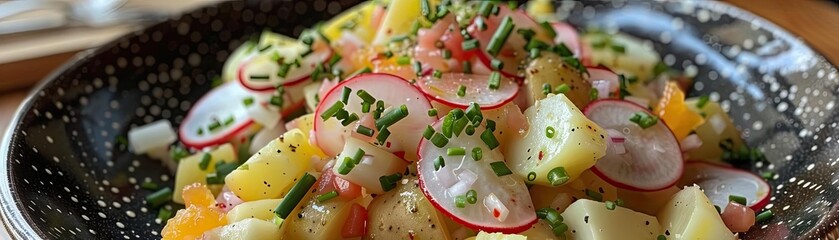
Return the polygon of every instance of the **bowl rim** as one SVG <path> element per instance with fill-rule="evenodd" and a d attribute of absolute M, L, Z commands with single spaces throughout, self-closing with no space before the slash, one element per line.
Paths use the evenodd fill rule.
<path fill-rule="evenodd" d="M 137 30 L 129 32 L 95 48 L 80 51 L 46 76 L 29 91 L 23 101 L 17 108 L 0 138 L 0 180 L 8 184 L 0 184 L 0 223 L 12 239 L 40 239 L 48 235 L 28 224 L 33 221 L 28 215 L 23 213 L 22 209 L 18 204 L 16 187 L 10 167 L 11 159 L 12 139 L 18 137 L 17 131 L 21 124 L 21 120 L 39 97 L 38 93 L 57 81 L 61 75 L 68 70 L 82 65 L 84 60 L 105 52 L 116 46 L 121 42 L 142 34 L 148 29 L 162 25 L 186 15 L 207 9 L 217 7 L 225 2 L 198 7 L 145 26 Z M 775 36 L 781 38 L 793 44 L 798 44 L 811 51 L 816 58 L 836 68 L 837 64 L 826 58 L 809 44 L 795 35 L 771 21 L 753 13 L 726 2 L 712 1 L 685 1 L 678 4 L 688 4 L 713 11 L 730 15 L 742 21 L 760 23 L 760 29 L 770 32 Z M 839 202 L 836 202 L 831 208 L 811 229 L 803 234 L 802 238 L 816 238 L 823 239 L 839 233 Z M 667 4 L 667 2 L 656 2 L 660 4 Z"/>

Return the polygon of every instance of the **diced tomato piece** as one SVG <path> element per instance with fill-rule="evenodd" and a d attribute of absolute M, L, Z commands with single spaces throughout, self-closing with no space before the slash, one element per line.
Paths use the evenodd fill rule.
<path fill-rule="evenodd" d="M 343 225 L 341 233 L 343 238 L 362 237 L 366 232 L 366 228 L 368 216 L 366 209 L 357 203 L 353 203 L 350 214 Z"/>
<path fill-rule="evenodd" d="M 318 183 L 317 188 L 317 194 L 323 194 L 334 190 L 338 192 L 340 198 L 346 200 L 351 200 L 356 198 L 361 195 L 361 187 L 338 176 L 336 176 L 332 170 L 332 167 L 328 167 L 323 171 Z"/>

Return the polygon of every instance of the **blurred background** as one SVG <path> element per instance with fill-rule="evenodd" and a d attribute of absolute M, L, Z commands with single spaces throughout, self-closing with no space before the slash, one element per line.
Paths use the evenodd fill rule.
<path fill-rule="evenodd" d="M 96 47 L 131 31 L 140 29 L 144 26 L 219 0 L 14 0 L 0 0 L 0 133 L 4 133 L 13 114 L 32 86 L 80 51 Z M 727 2 L 750 11 L 771 21 L 800 37 L 834 64 L 839 63 L 839 25 L 839 5 L 837 1 L 805 0 L 790 1 L 784 0 L 727 0 Z"/>

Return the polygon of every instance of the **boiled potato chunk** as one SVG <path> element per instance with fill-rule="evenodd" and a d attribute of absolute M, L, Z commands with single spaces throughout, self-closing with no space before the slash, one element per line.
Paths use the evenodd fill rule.
<path fill-rule="evenodd" d="M 410 233 L 413 233 L 413 239 L 450 239 L 444 218 L 425 197 L 418 186 L 418 182 L 416 178 L 407 178 L 398 182 L 396 188 L 384 194 L 375 197 L 368 207 L 368 215 L 367 234 L 364 239 L 408 239 Z"/>
<path fill-rule="evenodd" d="M 629 76 L 634 76 L 643 81 L 651 80 L 654 76 L 654 70 L 655 66 L 661 59 L 658 53 L 653 49 L 644 45 L 641 40 L 622 33 L 611 34 L 600 32 L 590 32 L 581 36 L 582 43 L 592 50 L 591 55 L 592 65 L 602 65 L 606 66 L 617 73 Z"/>
<path fill-rule="evenodd" d="M 202 170 L 199 165 L 205 153 L 204 152 L 200 152 L 188 157 L 184 158 L 179 162 L 175 178 L 175 186 L 173 196 L 173 201 L 180 204 L 184 204 L 182 191 L 185 186 L 197 183 L 207 185 L 206 180 L 207 174 L 215 172 L 215 166 L 218 161 L 221 161 L 231 163 L 237 162 L 237 156 L 231 144 L 224 144 L 214 150 L 209 152 L 211 158 L 205 170 Z"/>
<path fill-rule="evenodd" d="M 575 202 L 564 212 L 561 214 L 564 219 L 564 223 L 568 225 L 569 236 L 573 239 L 583 240 L 592 239 L 655 239 L 662 231 L 658 221 L 655 217 L 640 213 L 627 208 L 617 206 L 614 210 L 607 209 L 604 203 L 583 199 Z"/>
<path fill-rule="evenodd" d="M 547 174 L 556 167 L 563 167 L 570 178 L 569 182 L 575 180 L 584 171 L 592 167 L 606 152 L 605 130 L 600 127 L 590 120 L 564 95 L 552 95 L 538 102 L 524 112 L 530 125 L 528 130 L 517 133 L 516 139 L 502 148 L 510 168 L 523 179 L 527 179 L 529 173 L 535 172 L 537 178 L 532 183 L 545 186 L 551 186 Z M 553 137 L 548 137 L 548 128 L 552 129 Z"/>
<path fill-rule="evenodd" d="M 252 218 L 269 221 L 273 220 L 275 214 L 274 210 L 280 203 L 283 199 L 262 199 L 264 200 L 259 200 L 241 203 L 229 211 L 226 216 L 229 223 L 233 223 L 247 219 Z"/>
<path fill-rule="evenodd" d="M 364 187 L 369 193 L 380 194 L 385 192 L 383 189 L 379 180 L 381 176 L 404 172 L 408 163 L 389 152 L 370 143 L 353 138 L 348 138 L 342 151 L 336 159 L 335 165 L 332 170 L 336 175 L 346 180 Z M 345 175 L 339 173 L 340 166 L 343 166 L 345 161 L 352 158 L 360 148 L 369 158 L 362 159 L 360 163 L 354 166 L 350 172 Z"/>
<path fill-rule="evenodd" d="M 583 78 L 582 74 L 574 67 L 564 62 L 560 56 L 552 52 L 542 51 L 542 56 L 531 61 L 527 68 L 526 73 L 527 101 L 528 105 L 532 106 L 537 101 L 547 97 L 543 90 L 543 84 L 549 84 L 553 90 L 563 84 L 567 84 L 570 90 L 564 94 L 579 108 L 585 107 L 591 100 L 591 91 L 592 87 L 590 82 Z"/>
<path fill-rule="evenodd" d="M 555 209 L 559 212 L 563 212 L 569 205 L 578 199 L 589 199 L 599 201 L 616 201 L 618 198 L 619 189 L 605 181 L 589 170 L 582 173 L 578 179 L 562 186 L 556 187 L 534 185 L 530 190 L 532 200 L 536 209 L 539 209 L 547 207 Z"/>
<path fill-rule="evenodd" d="M 519 233 L 524 236 L 528 239 L 553 240 L 563 240 L 567 238 L 563 237 L 565 236 L 561 237 L 556 236 L 549 225 L 548 221 L 544 220 L 540 220 L 529 229 L 523 232 Z M 568 235 L 566 232 L 566 236 Z"/>
<path fill-rule="evenodd" d="M 624 201 L 626 207 L 647 214 L 653 215 L 657 214 L 662 207 L 666 204 L 673 195 L 680 191 L 679 187 L 675 186 L 661 190 L 650 192 L 644 192 L 621 189 L 617 190 L 618 197 Z"/>
<path fill-rule="evenodd" d="M 301 210 L 292 212 L 286 219 L 283 224 L 285 229 L 284 236 L 285 239 L 341 239 L 341 230 L 345 221 L 349 215 L 354 202 L 341 200 L 337 198 L 320 203 L 314 198 L 300 204 L 305 204 Z"/>
<path fill-rule="evenodd" d="M 683 239 L 736 239 L 734 234 L 727 228 L 716 209 L 698 186 L 688 186 L 679 192 L 661 209 L 657 215 L 658 219 L 666 233 L 669 233 L 668 237 L 679 236 Z"/>
<path fill-rule="evenodd" d="M 354 7 L 351 9 L 347 10 L 323 24 L 321 29 L 323 33 L 329 40 L 334 41 L 340 38 L 344 31 L 348 31 L 344 26 L 355 26 L 350 31 L 363 40 L 368 43 L 372 40 L 375 35 L 376 30 L 372 25 L 372 19 L 376 8 L 379 7 L 377 1 L 368 1 Z"/>
<path fill-rule="evenodd" d="M 373 45 L 383 45 L 388 43 L 394 37 L 409 35 L 414 22 L 424 18 L 422 15 L 420 7 L 421 0 L 401 0 L 397 1 L 391 1 L 387 8 L 380 27 L 377 32 L 373 41 Z M 438 0 L 429 0 L 430 4 L 434 10 L 436 5 L 441 1 Z"/>
<path fill-rule="evenodd" d="M 739 132 L 734 125 L 728 114 L 724 111 L 718 103 L 713 101 L 707 101 L 702 108 L 698 107 L 699 98 L 686 99 L 686 104 L 690 110 L 704 116 L 705 120 L 704 124 L 697 127 L 695 131 L 697 135 L 702 141 L 703 144 L 698 148 L 688 152 L 689 159 L 694 160 L 699 160 L 715 162 L 719 163 L 724 151 L 719 144 L 727 139 L 731 139 L 734 150 L 745 144 L 740 136 Z"/>
<path fill-rule="evenodd" d="M 307 139 L 308 133 L 304 134 L 300 129 L 294 129 L 284 133 L 281 137 L 270 142 L 240 167 L 229 174 L 225 179 L 228 188 L 243 200 L 247 201 L 282 198 L 296 181 L 310 168 L 312 156 L 323 158 L 326 156 L 316 147 L 311 145 Z"/>
<path fill-rule="evenodd" d="M 226 225 L 218 233 L 218 239 L 233 240 L 245 239 L 250 240 L 276 240 L 281 239 L 282 235 L 281 234 L 280 227 L 272 222 L 253 218 L 249 218 L 244 220 Z"/>

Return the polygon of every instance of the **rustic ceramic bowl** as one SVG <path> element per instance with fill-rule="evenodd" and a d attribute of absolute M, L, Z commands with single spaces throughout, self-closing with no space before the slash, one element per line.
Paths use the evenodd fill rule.
<path fill-rule="evenodd" d="M 174 179 L 161 164 L 145 157 L 131 154 L 117 144 L 116 137 L 125 135 L 130 128 L 163 118 L 179 124 L 194 101 L 210 89 L 210 80 L 219 74 L 224 60 L 238 45 L 267 28 L 288 35 L 297 35 L 305 28 L 345 10 L 358 1 L 299 1 L 227 2 L 194 11 L 128 35 L 98 49 L 86 52 L 54 73 L 36 88 L 20 109 L 0 148 L 0 181 L 9 183 L 0 185 L 0 210 L 6 227 L 13 237 L 23 239 L 158 239 L 163 225 L 156 219 L 156 211 L 147 207 L 143 199 L 150 191 L 139 188 L 136 183 L 148 180 L 171 186 Z M 697 76 L 692 95 L 708 94 L 728 109 L 750 146 L 759 147 L 769 160 L 746 167 L 755 172 L 771 170 L 778 174 L 770 181 L 773 196 L 768 206 L 776 215 L 772 220 L 752 228 L 746 239 L 832 238 L 837 221 L 837 200 L 839 196 L 839 136 L 836 132 L 839 112 L 836 108 L 839 81 L 836 68 L 798 39 L 769 22 L 737 8 L 718 2 L 597 2 L 588 3 L 558 3 L 559 14 L 581 29 L 590 25 L 620 30 L 644 39 L 661 52 L 665 64 Z"/>

